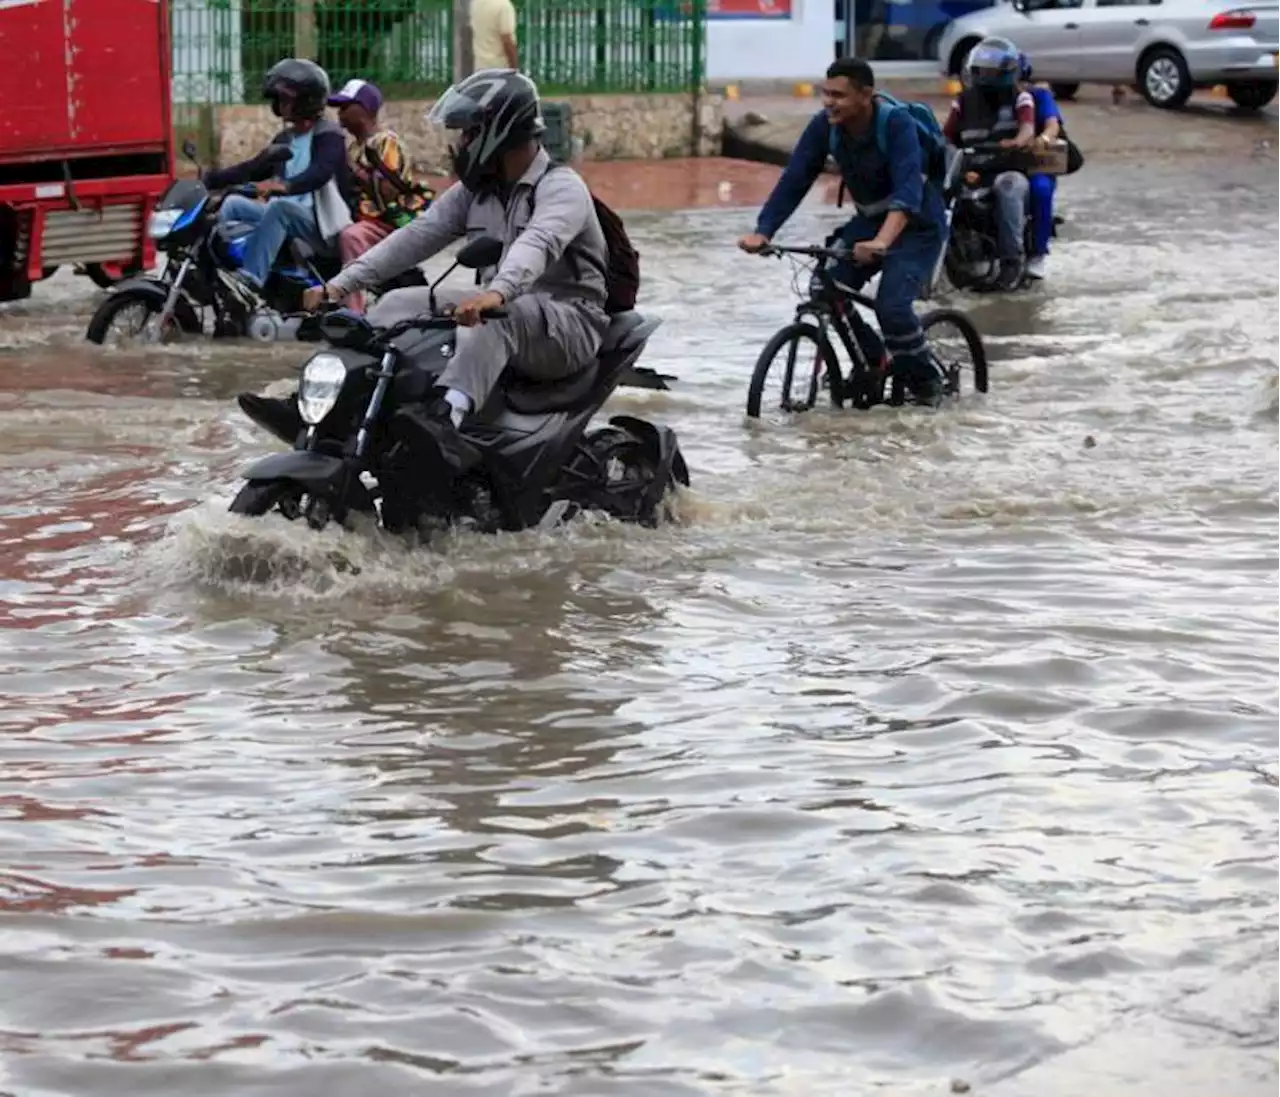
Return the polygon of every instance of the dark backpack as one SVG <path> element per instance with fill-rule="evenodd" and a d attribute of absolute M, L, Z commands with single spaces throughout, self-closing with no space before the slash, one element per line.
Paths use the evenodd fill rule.
<path fill-rule="evenodd" d="M 891 109 L 877 111 L 875 122 L 875 142 L 882 156 L 888 158 L 887 126 L 890 114 L 899 109 L 905 110 L 915 127 L 921 148 L 923 173 L 930 182 L 941 185 L 946 175 L 947 165 L 946 144 L 941 127 L 931 107 L 920 101 L 901 101 L 884 92 L 876 91 L 874 96 Z M 839 166 L 838 150 L 841 137 L 840 127 L 832 126 L 829 131 L 829 154 Z M 837 205 L 842 206 L 846 188 L 842 179 L 837 198 Z"/>
<path fill-rule="evenodd" d="M 603 272 L 606 290 L 605 312 L 611 315 L 633 310 L 636 306 L 640 282 L 639 257 L 627 234 L 621 217 L 592 192 L 591 197 L 603 234 L 607 250 L 607 260 Z M 577 254 L 594 264 L 598 265 L 594 256 L 571 245 L 564 255 L 577 276 Z M 537 187 L 536 183 L 530 193 L 529 216 L 533 215 Z M 543 177 L 562 165 L 553 165 L 544 173 Z"/>

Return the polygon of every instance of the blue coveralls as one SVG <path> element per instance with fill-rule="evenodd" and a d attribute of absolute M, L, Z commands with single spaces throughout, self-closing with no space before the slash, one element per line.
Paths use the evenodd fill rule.
<path fill-rule="evenodd" d="M 1029 178 L 1030 190 L 1030 210 L 1032 222 L 1032 258 L 1048 255 L 1053 228 L 1053 210 L 1057 176 L 1051 175 L 1031 174 Z M 1042 133 L 1050 120 L 1057 119 L 1061 124 L 1061 114 L 1051 89 L 1032 86 L 1030 90 L 1035 100 L 1035 127 L 1037 135 Z"/>
<path fill-rule="evenodd" d="M 890 210 L 906 211 L 910 221 L 878 264 L 840 263 L 835 272 L 836 279 L 858 290 L 879 270 L 883 271 L 876 298 L 876 313 L 884 338 L 884 346 L 870 326 L 856 317 L 854 327 L 861 347 L 874 365 L 887 348 L 892 357 L 894 370 L 907 382 L 937 380 L 937 367 L 926 352 L 924 335 L 912 304 L 928 284 L 944 242 L 945 213 L 939 188 L 925 182 L 922 172 L 922 154 L 915 124 L 906 111 L 875 101 L 875 111 L 890 110 L 886 130 L 886 157 L 877 146 L 875 118 L 864 135 L 854 136 L 842 130 L 837 135 L 834 154 L 846 187 L 859 212 L 835 234 L 846 244 L 874 239 Z M 755 232 L 771 239 L 796 209 L 822 171 L 831 147 L 831 125 L 824 111 L 817 112 L 803 132 L 786 167 L 759 215 Z"/>

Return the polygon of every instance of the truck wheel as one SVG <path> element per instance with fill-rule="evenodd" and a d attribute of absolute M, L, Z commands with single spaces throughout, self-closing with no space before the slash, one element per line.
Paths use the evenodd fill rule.
<path fill-rule="evenodd" d="M 134 262 L 128 263 L 109 262 L 85 264 L 84 273 L 100 288 L 109 290 L 126 278 L 140 274 L 143 268 L 140 263 Z"/>

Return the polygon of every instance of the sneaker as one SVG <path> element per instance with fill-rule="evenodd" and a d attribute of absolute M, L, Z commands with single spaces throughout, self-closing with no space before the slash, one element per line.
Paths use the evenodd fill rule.
<path fill-rule="evenodd" d="M 1046 275 L 1045 269 L 1047 256 L 1042 255 L 1033 257 L 1029 260 L 1026 266 L 1026 276 L 1034 280 L 1043 280 Z"/>
<path fill-rule="evenodd" d="M 1000 260 L 999 272 L 994 288 L 999 291 L 1009 291 L 1016 290 L 1021 282 L 1023 271 L 1023 264 L 1020 259 Z"/>

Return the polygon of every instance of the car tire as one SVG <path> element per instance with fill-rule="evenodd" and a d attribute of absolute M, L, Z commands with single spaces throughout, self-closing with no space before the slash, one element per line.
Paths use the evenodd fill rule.
<path fill-rule="evenodd" d="M 970 52 L 979 42 L 980 38 L 967 38 L 958 43 L 953 49 L 948 60 L 948 74 L 953 77 L 960 78 L 965 60 Z"/>
<path fill-rule="evenodd" d="M 1050 89 L 1055 98 L 1060 101 L 1070 101 L 1074 100 L 1081 85 L 1077 82 L 1075 83 L 1050 83 Z"/>
<path fill-rule="evenodd" d="M 1144 54 L 1138 64 L 1138 86 L 1145 99 L 1156 108 L 1174 110 L 1182 108 L 1190 98 L 1194 88 L 1186 62 L 1178 51 L 1169 47 L 1157 47 Z"/>
<path fill-rule="evenodd" d="M 1257 111 L 1272 101 L 1277 95 L 1278 86 L 1276 82 L 1249 81 L 1227 85 L 1228 96 L 1237 107 L 1246 111 Z"/>

